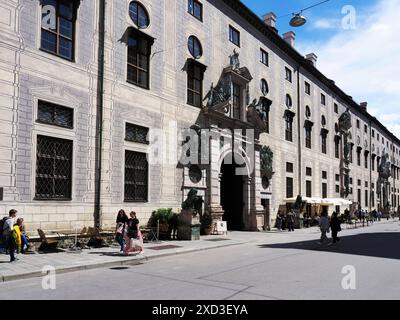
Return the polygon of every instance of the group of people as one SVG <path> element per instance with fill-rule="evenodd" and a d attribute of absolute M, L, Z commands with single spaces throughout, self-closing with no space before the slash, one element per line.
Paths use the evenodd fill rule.
<path fill-rule="evenodd" d="M 329 220 L 328 214 L 323 212 L 319 221 L 319 225 L 321 232 L 321 237 L 319 243 L 319 244 L 323 244 L 327 242 L 328 240 L 327 234 L 332 231 L 332 243 L 328 244 L 331 245 L 337 243 L 341 241 L 339 237 L 338 236 L 338 232 L 342 231 L 341 230 L 341 222 L 338 216 L 338 212 L 333 212 L 332 216 Z"/>
<path fill-rule="evenodd" d="M 17 210 L 11 209 L 9 212 L 9 216 L 2 219 L 0 224 L 1 234 L 1 245 L 5 251 L 5 253 L 10 255 L 10 262 L 15 262 L 17 259 L 16 254 L 23 253 L 29 248 L 28 239 L 27 235 L 25 233 L 25 229 L 24 222 L 23 218 L 17 218 Z"/>
<path fill-rule="evenodd" d="M 139 222 L 134 211 L 130 212 L 129 218 L 123 209 L 120 209 L 117 215 L 116 224 L 116 234 L 115 238 L 120 246 L 120 252 L 127 256 L 131 252 L 143 253 L 143 238 L 139 226 Z"/>
<path fill-rule="evenodd" d="M 278 212 L 277 217 L 276 223 L 276 227 L 279 231 L 283 230 L 288 229 L 289 232 L 294 231 L 295 214 L 293 210 L 292 210 L 285 214 L 284 214 L 280 211 Z"/>

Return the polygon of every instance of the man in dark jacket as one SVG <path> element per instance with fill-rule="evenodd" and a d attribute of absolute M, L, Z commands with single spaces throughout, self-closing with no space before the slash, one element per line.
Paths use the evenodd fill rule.
<path fill-rule="evenodd" d="M 340 241 L 340 240 L 337 236 L 338 232 L 342 231 L 341 230 L 341 223 L 339 218 L 337 212 L 333 212 L 333 214 L 330 221 L 330 226 L 332 233 L 332 240 L 333 238 L 332 244 L 334 244 Z"/>

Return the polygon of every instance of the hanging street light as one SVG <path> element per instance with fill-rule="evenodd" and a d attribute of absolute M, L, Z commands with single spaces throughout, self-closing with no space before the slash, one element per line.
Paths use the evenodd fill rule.
<path fill-rule="evenodd" d="M 303 15 L 302 17 L 301 11 L 300 13 L 294 14 L 293 18 L 290 21 L 290 25 L 293 27 L 299 27 L 304 25 L 307 21 L 307 20 Z"/>

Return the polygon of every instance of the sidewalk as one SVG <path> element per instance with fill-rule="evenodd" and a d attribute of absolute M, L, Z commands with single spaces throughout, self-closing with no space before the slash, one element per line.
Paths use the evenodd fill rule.
<path fill-rule="evenodd" d="M 128 265 L 137 264 L 161 257 L 217 248 L 243 244 L 250 241 L 242 238 L 234 240 L 229 236 L 202 236 L 200 241 L 164 241 L 148 243 L 144 243 L 144 253 L 140 254 L 131 253 L 128 257 L 119 253 L 119 245 L 108 247 L 92 249 L 86 249 L 76 252 L 68 252 L 20 254 L 18 256 L 19 260 L 14 263 L 9 263 L 9 255 L 0 254 L 0 282 L 43 276 L 42 269 L 47 266 L 54 267 L 57 273 L 61 273 L 105 267 Z"/>

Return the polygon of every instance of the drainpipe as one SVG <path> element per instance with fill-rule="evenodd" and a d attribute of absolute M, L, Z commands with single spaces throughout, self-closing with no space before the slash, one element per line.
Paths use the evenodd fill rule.
<path fill-rule="evenodd" d="M 100 228 L 101 224 L 101 186 L 102 154 L 103 125 L 103 108 L 104 100 L 103 96 L 104 86 L 104 54 L 105 32 L 105 0 L 99 0 L 99 18 L 98 25 L 99 31 L 98 62 L 97 87 L 97 93 L 96 120 L 95 155 L 95 192 L 94 215 L 94 228 Z"/>
<path fill-rule="evenodd" d="M 369 212 L 371 212 L 372 208 L 372 195 L 374 191 L 372 189 L 372 148 L 372 123 L 370 119 L 369 124 L 369 139 L 370 143 L 369 146 L 370 154 L 369 173 Z M 374 196 L 374 205 L 375 203 L 375 194 Z"/>
<path fill-rule="evenodd" d="M 297 71 L 297 112 L 298 134 L 298 185 L 298 193 L 301 197 L 302 195 L 302 156 L 301 149 L 302 151 L 301 142 L 301 109 L 300 88 L 300 65 L 298 65 L 296 69 Z"/>

